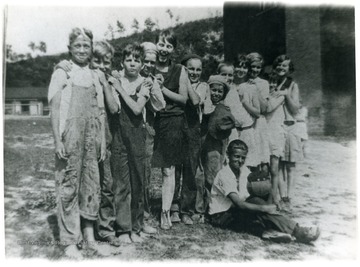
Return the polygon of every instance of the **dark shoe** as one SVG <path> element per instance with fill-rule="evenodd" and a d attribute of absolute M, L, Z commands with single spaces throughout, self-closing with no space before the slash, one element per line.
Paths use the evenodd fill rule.
<path fill-rule="evenodd" d="M 265 231 L 262 235 L 262 238 L 266 240 L 269 240 L 278 243 L 290 243 L 293 239 L 291 235 L 286 233 L 283 233 L 278 231 L 272 230 L 267 230 L 269 231 Z"/>
<path fill-rule="evenodd" d="M 193 221 L 190 217 L 189 215 L 185 214 L 183 215 L 182 216 L 182 222 L 186 225 L 193 225 Z"/>
<path fill-rule="evenodd" d="M 204 222 L 204 215 L 202 214 L 193 214 L 191 217 L 192 221 L 195 223 L 199 224 L 203 224 Z"/>
<path fill-rule="evenodd" d="M 177 223 L 181 221 L 179 216 L 179 212 L 176 211 L 172 213 L 170 219 L 172 223 Z"/>
<path fill-rule="evenodd" d="M 309 243 L 313 241 L 317 240 L 320 234 L 320 230 L 319 227 L 304 227 L 296 226 L 293 235 L 296 239 L 297 242 L 304 243 L 308 244 Z"/>

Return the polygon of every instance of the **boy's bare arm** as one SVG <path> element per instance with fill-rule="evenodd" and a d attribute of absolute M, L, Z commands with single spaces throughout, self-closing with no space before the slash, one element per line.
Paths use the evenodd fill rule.
<path fill-rule="evenodd" d="M 100 127 L 101 133 L 101 149 L 99 159 L 98 158 L 99 162 L 100 162 L 104 161 L 106 157 L 106 142 L 105 125 L 106 121 L 105 120 L 105 110 L 104 108 L 100 108 L 100 119 L 101 129 Z"/>
<path fill-rule="evenodd" d="M 137 101 L 133 100 L 126 92 L 122 86 L 119 80 L 118 80 L 114 78 L 110 78 L 109 81 L 114 87 L 126 104 L 133 112 L 136 116 L 137 115 L 141 114 L 143 110 L 148 99 L 143 95 L 138 93 L 138 97 Z M 150 88 L 152 85 L 146 83 L 142 83 L 140 91 L 144 91 L 149 92 Z M 149 95 L 149 93 L 146 94 Z"/>
<path fill-rule="evenodd" d="M 184 68 L 183 68 L 181 72 L 180 78 L 179 81 L 179 92 L 178 94 L 173 92 L 165 87 L 162 87 L 162 90 L 163 94 L 173 101 L 183 105 L 187 105 L 186 104 L 188 97 L 187 80 L 188 78 Z"/>
<path fill-rule="evenodd" d="M 56 156 L 60 159 L 66 159 L 66 152 L 60 136 L 60 128 L 59 130 L 60 122 L 60 111 L 61 95 L 61 91 L 58 91 L 53 97 L 50 102 L 51 112 L 51 120 L 53 135 L 54 135 L 55 151 Z"/>
<path fill-rule="evenodd" d="M 188 96 L 190 100 L 190 103 L 194 106 L 198 106 L 200 103 L 200 98 L 198 94 L 196 93 L 191 84 L 189 79 L 187 79 L 187 84 Z"/>
<path fill-rule="evenodd" d="M 237 207 L 241 209 L 258 212 L 263 212 L 271 214 L 279 214 L 277 210 L 277 209 L 276 205 L 261 205 L 249 203 L 244 201 L 240 199 L 237 193 L 233 192 L 228 195 L 228 196 L 234 204 Z"/>
<path fill-rule="evenodd" d="M 162 91 L 161 91 L 159 83 L 158 84 L 157 80 L 154 80 L 152 88 L 150 91 L 150 98 L 149 103 L 150 101 L 150 107 L 153 112 L 157 112 L 165 108 L 166 104 Z"/>
<path fill-rule="evenodd" d="M 103 88 L 104 95 L 105 97 L 105 101 L 110 112 L 112 114 L 118 113 L 120 108 L 118 103 L 115 100 L 112 92 L 112 88 L 111 87 L 106 79 L 105 75 L 102 71 L 98 70 L 96 70 L 97 74 L 98 74 L 99 80 Z"/>

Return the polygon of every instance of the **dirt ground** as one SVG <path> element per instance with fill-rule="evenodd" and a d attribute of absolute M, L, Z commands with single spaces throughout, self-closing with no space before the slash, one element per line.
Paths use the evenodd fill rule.
<path fill-rule="evenodd" d="M 319 225 L 321 229 L 321 237 L 312 245 L 305 245 L 294 242 L 289 244 L 276 244 L 245 233 L 236 233 L 212 227 L 208 224 L 199 224 L 188 226 L 177 224 L 169 231 L 159 230 L 157 234 L 148 238 L 141 244 L 124 245 L 116 249 L 103 245 L 108 254 L 107 259 L 126 261 L 160 261 L 165 260 L 246 262 L 264 260 L 296 261 L 311 260 L 355 260 L 357 255 L 357 215 L 356 154 L 356 144 L 354 140 L 343 140 L 317 137 L 309 140 L 306 160 L 297 166 L 295 173 L 297 177 L 293 202 L 293 212 L 290 216 L 302 224 L 308 226 Z M 56 260 L 62 259 L 61 251 L 54 243 L 59 239 L 56 220 L 53 171 L 54 165 L 53 142 L 49 118 L 44 118 L 30 119 L 6 119 L 4 136 L 5 246 L 7 258 L 36 258 Z M 151 195 L 155 202 L 160 198 L 160 179 L 156 170 L 152 178 Z M 158 227 L 158 217 L 154 213 L 150 224 Z M 95 258 L 89 254 L 88 258 Z"/>

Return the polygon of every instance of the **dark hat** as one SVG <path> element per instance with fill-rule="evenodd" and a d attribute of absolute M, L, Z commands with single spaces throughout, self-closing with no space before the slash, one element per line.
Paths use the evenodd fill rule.
<path fill-rule="evenodd" d="M 219 84 L 224 86 L 224 99 L 230 89 L 230 87 L 226 80 L 226 78 L 220 75 L 211 75 L 209 78 L 208 82 L 209 86 L 212 84 Z"/>
<path fill-rule="evenodd" d="M 229 137 L 231 133 L 231 131 L 235 126 L 235 120 L 228 107 L 222 104 L 218 104 L 209 119 L 208 128 L 208 133 L 214 138 L 219 140 L 223 140 Z"/>
<path fill-rule="evenodd" d="M 183 65 L 185 65 L 188 60 L 191 59 L 198 59 L 202 61 L 202 59 L 199 55 L 195 54 L 188 54 L 186 55 L 182 58 L 181 63 Z"/>

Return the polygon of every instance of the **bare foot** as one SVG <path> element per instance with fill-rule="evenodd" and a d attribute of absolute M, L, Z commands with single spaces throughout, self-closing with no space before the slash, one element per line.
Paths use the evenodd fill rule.
<path fill-rule="evenodd" d="M 131 240 L 135 243 L 142 243 L 144 240 L 140 235 L 136 233 L 132 233 L 131 236 Z"/>
<path fill-rule="evenodd" d="M 132 243 L 132 239 L 131 241 L 129 234 L 127 233 L 123 233 L 125 234 L 121 234 L 118 238 L 120 241 L 120 243 L 128 244 Z"/>
<path fill-rule="evenodd" d="M 81 252 L 76 245 L 70 245 L 66 247 L 64 251 L 65 257 L 70 259 L 77 260 L 82 260 L 83 258 L 83 256 Z"/>

